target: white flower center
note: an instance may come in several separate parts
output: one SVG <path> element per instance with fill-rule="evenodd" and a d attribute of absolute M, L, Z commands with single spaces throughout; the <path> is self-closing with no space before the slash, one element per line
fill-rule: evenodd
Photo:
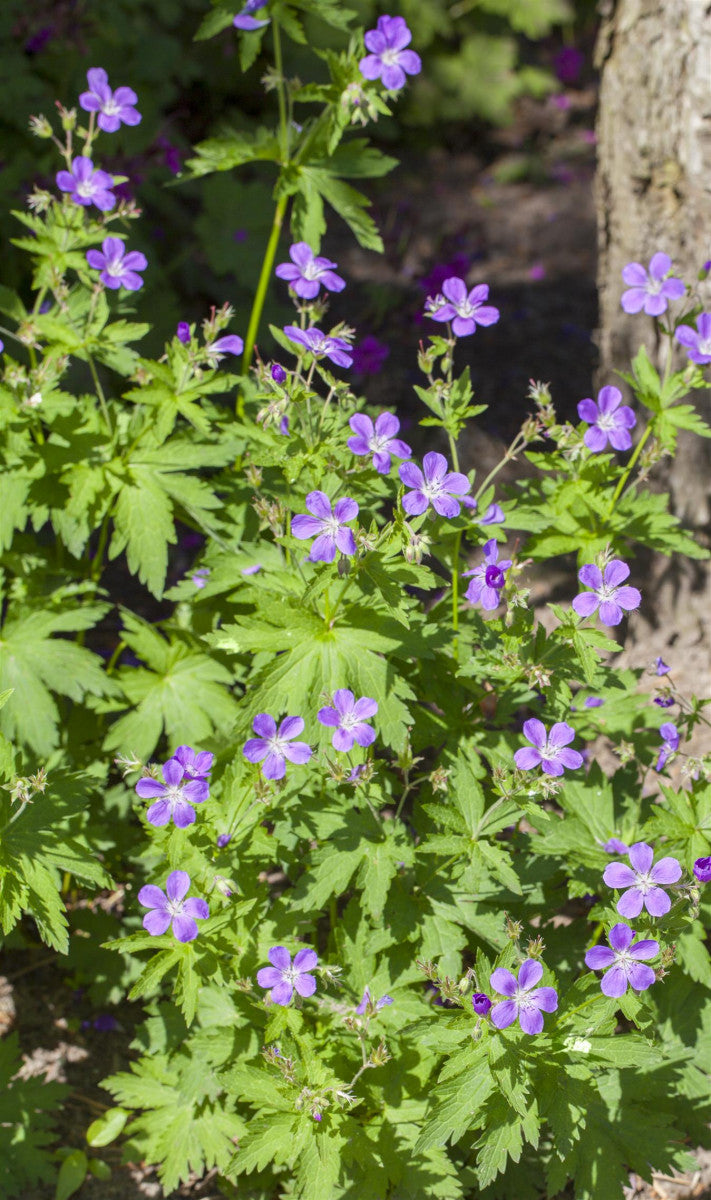
<path fill-rule="evenodd" d="M 117 115 L 121 110 L 122 106 L 116 102 L 115 98 L 113 96 L 102 104 L 102 112 L 106 115 Z"/>
<path fill-rule="evenodd" d="M 547 741 L 541 753 L 543 758 L 554 760 L 558 757 L 563 747 L 555 746 L 548 741 Z"/>
<path fill-rule="evenodd" d="M 596 422 L 597 425 L 600 430 L 607 431 L 614 429 L 617 424 L 617 414 L 615 411 L 610 413 L 601 413 Z"/>
<path fill-rule="evenodd" d="M 597 591 L 597 594 L 601 602 L 614 601 L 616 597 L 618 590 L 617 586 L 603 584 Z"/>
<path fill-rule="evenodd" d="M 650 277 L 645 286 L 646 294 L 655 295 L 659 294 L 662 288 L 664 280 L 658 280 Z"/>
<path fill-rule="evenodd" d="M 345 730 L 350 730 L 360 723 L 358 718 L 355 714 L 353 710 L 345 715 L 340 717 L 340 727 Z"/>
<path fill-rule="evenodd" d="M 388 48 L 379 55 L 381 62 L 388 66 L 394 65 L 398 65 L 399 51 L 393 48 Z"/>
<path fill-rule="evenodd" d="M 77 194 L 83 197 L 91 197 L 94 191 L 94 187 L 90 178 L 88 180 L 76 183 L 76 190 Z"/>
<path fill-rule="evenodd" d="M 697 344 L 697 352 L 704 355 L 711 355 L 711 337 L 703 340 L 700 337 Z"/>
<path fill-rule="evenodd" d="M 627 975 L 629 972 L 629 968 L 634 964 L 635 960 L 628 949 L 626 950 L 615 952 L 615 965 L 622 967 Z"/>
<path fill-rule="evenodd" d="M 519 987 L 516 991 L 513 998 L 518 1008 L 528 1009 L 535 1008 L 536 1006 L 528 989 L 523 989 Z"/>
<path fill-rule="evenodd" d="M 115 258 L 107 261 L 105 268 L 106 273 L 113 277 L 119 276 L 123 274 L 123 261 L 119 258 Z"/>
<path fill-rule="evenodd" d="M 375 452 L 385 450 L 390 440 L 389 436 L 379 436 L 374 434 L 369 440 L 368 443 L 369 449 Z"/>
<path fill-rule="evenodd" d="M 279 756 L 284 757 L 284 750 L 287 744 L 287 739 L 282 738 L 275 734 L 272 738 L 267 739 L 270 752 Z"/>
<path fill-rule="evenodd" d="M 458 315 L 462 318 L 471 318 L 475 313 L 479 305 L 472 305 L 468 297 L 454 305 Z"/>
<path fill-rule="evenodd" d="M 322 527 L 323 531 L 335 537 L 335 536 L 341 527 L 341 523 L 335 515 L 325 519 L 322 523 Z"/>
<path fill-rule="evenodd" d="M 317 265 L 314 259 L 311 259 L 304 268 L 299 268 L 304 279 L 311 280 L 319 279 L 324 270 Z"/>
<path fill-rule="evenodd" d="M 651 873 L 645 873 L 637 872 L 637 877 L 634 886 L 638 888 L 645 895 L 657 886 L 651 878 Z"/>
<path fill-rule="evenodd" d="M 177 786 L 168 787 L 165 792 L 164 797 L 169 803 L 172 812 L 176 804 L 183 799 L 183 790 L 181 785 L 175 785 Z"/>
<path fill-rule="evenodd" d="M 183 902 L 178 900 L 172 901 L 169 900 L 167 904 L 167 910 L 173 917 L 181 914 L 183 910 Z"/>
<path fill-rule="evenodd" d="M 442 480 L 426 480 L 421 489 L 420 489 L 425 496 L 431 500 L 443 493 Z"/>

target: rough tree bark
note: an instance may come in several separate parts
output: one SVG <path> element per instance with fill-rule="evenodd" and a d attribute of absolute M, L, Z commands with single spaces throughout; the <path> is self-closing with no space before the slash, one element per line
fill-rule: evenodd
<path fill-rule="evenodd" d="M 633 259 L 647 264 L 654 251 L 663 250 L 672 256 L 677 273 L 688 281 L 696 280 L 700 269 L 711 256 L 711 4 L 706 0 L 604 0 L 596 57 L 602 75 L 598 124 L 598 175 L 597 179 L 600 384 L 611 381 L 613 369 L 625 369 L 643 339 L 654 358 L 657 353 L 651 318 L 625 316 L 620 307 L 622 266 Z M 680 441 L 679 455 L 668 472 L 675 512 L 696 525 L 707 525 L 710 519 L 711 443 L 687 434 Z M 708 392 L 694 397 L 707 421 L 711 416 Z M 706 310 L 711 309 L 711 285 L 700 284 L 700 298 Z"/>

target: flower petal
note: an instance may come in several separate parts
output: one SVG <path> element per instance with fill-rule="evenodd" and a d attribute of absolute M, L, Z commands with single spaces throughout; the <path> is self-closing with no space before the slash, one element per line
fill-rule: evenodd
<path fill-rule="evenodd" d="M 506 968 L 499 967 L 494 970 L 490 977 L 490 986 L 499 993 L 510 997 L 514 996 L 518 987 L 516 979 L 512 972 Z"/>
<path fill-rule="evenodd" d="M 518 979 L 518 985 L 519 989 L 527 990 L 538 984 L 543 974 L 543 967 L 539 960 L 532 959 L 525 960 L 520 969 Z"/>

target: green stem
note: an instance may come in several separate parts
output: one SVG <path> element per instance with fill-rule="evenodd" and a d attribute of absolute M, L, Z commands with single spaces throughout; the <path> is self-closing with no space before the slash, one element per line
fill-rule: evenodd
<path fill-rule="evenodd" d="M 474 499 L 478 500 L 493 479 L 506 464 L 510 460 L 515 457 L 519 450 L 526 443 L 519 431 L 502 458 L 492 469 L 485 478 L 475 494 Z"/>
<path fill-rule="evenodd" d="M 454 635 L 453 644 L 453 653 L 455 661 L 458 661 L 458 618 L 459 614 L 458 610 L 459 600 L 459 560 L 462 537 L 462 530 L 455 535 L 453 550 L 452 571 L 452 626 Z"/>
<path fill-rule="evenodd" d="M 265 253 L 249 320 L 242 363 L 242 373 L 247 375 L 251 363 L 258 330 L 264 306 L 267 290 L 271 276 L 288 200 L 287 196 L 282 196 L 277 202 L 270 235 Z M 244 413 L 244 399 L 240 395 L 237 406 L 237 416 L 242 417 Z"/>
<path fill-rule="evenodd" d="M 611 516 L 617 501 L 630 475 L 651 432 L 652 426 L 651 421 L 647 426 L 644 433 L 636 446 L 625 471 L 621 477 L 613 494 L 606 516 L 606 520 Z"/>
<path fill-rule="evenodd" d="M 97 396 L 98 397 L 108 432 L 110 437 L 113 438 L 113 429 L 105 396 L 96 369 L 93 359 L 91 355 L 87 355 L 87 360 Z"/>
<path fill-rule="evenodd" d="M 110 507 L 104 516 L 100 530 L 96 553 L 91 567 L 90 576 L 93 582 L 98 582 L 103 571 L 104 563 L 104 557 L 108 536 L 109 526 L 112 510 Z"/>

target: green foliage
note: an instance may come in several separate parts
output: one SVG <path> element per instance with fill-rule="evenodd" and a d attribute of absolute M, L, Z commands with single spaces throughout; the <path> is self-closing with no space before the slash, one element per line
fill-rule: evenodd
<path fill-rule="evenodd" d="M 11 1034 L 0 1040 L 0 1184 L 3 1196 L 10 1198 L 27 1196 L 30 1189 L 53 1178 L 52 1154 L 49 1148 L 54 1140 L 51 1110 L 58 1108 L 70 1090 L 63 1084 L 45 1082 L 36 1078 L 26 1079 L 14 1078 L 21 1065 L 17 1034 Z"/>

